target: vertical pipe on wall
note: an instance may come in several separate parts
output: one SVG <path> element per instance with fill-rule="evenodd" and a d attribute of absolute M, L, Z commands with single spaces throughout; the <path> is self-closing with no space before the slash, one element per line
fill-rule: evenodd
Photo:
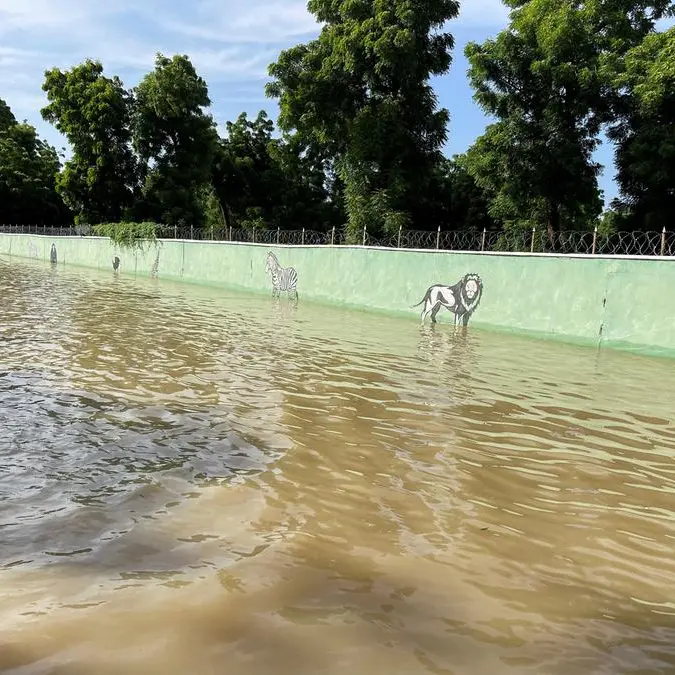
<path fill-rule="evenodd" d="M 598 233 L 597 226 L 594 229 L 593 239 L 592 248 L 592 255 L 595 255 L 596 251 L 597 239 L 597 231 Z"/>

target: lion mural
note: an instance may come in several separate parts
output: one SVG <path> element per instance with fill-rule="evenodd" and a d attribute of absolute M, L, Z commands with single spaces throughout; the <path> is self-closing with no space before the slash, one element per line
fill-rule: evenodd
<path fill-rule="evenodd" d="M 466 326 L 470 318 L 477 308 L 481 300 L 483 291 L 483 282 L 479 275 L 474 273 L 468 273 L 463 278 L 453 285 L 435 284 L 428 288 L 422 300 L 413 307 L 424 304 L 421 315 L 422 324 L 430 314 L 432 323 L 436 323 L 436 316 L 443 307 L 454 314 L 454 325 L 461 325 Z"/>

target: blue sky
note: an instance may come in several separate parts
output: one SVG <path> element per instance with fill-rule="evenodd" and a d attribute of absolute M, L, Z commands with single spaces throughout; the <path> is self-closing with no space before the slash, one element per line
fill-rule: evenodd
<path fill-rule="evenodd" d="M 107 74 L 119 74 L 127 87 L 135 85 L 144 74 L 152 69 L 156 52 L 188 54 L 199 72 L 208 82 L 214 117 L 220 126 L 243 111 L 254 117 L 262 107 L 276 120 L 278 110 L 276 102 L 264 96 L 267 66 L 282 49 L 315 36 L 319 29 L 306 8 L 306 0 L 193 0 L 189 2 L 174 0 L 109 0 L 100 4 L 90 0 L 0 0 L 0 97 L 5 99 L 19 120 L 25 119 L 37 128 L 41 136 L 59 148 L 66 145 L 65 139 L 40 117 L 39 109 L 47 102 L 41 88 L 45 70 L 52 67 L 69 68 L 88 57 L 101 60 Z M 448 25 L 456 40 L 452 67 L 448 74 L 434 81 L 440 105 L 449 109 L 451 117 L 447 155 L 464 151 L 483 130 L 489 121 L 473 101 L 466 75 L 467 63 L 462 53 L 466 43 L 492 37 L 507 24 L 507 12 L 500 0 L 465 0 L 460 18 Z M 598 159 L 606 168 L 600 180 L 607 201 L 615 195 L 611 149 L 604 145 L 597 153 Z"/>

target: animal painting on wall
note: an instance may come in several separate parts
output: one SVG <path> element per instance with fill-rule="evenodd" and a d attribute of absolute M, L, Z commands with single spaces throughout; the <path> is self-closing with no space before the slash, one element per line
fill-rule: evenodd
<path fill-rule="evenodd" d="M 273 298 L 279 296 L 281 292 L 286 292 L 288 296 L 297 299 L 298 295 L 297 290 L 297 284 L 298 276 L 296 270 L 292 267 L 282 268 L 275 254 L 270 251 L 267 253 L 265 272 L 271 276 Z"/>
<path fill-rule="evenodd" d="M 481 277 L 474 273 L 469 273 L 453 285 L 434 284 L 428 288 L 422 300 L 412 307 L 417 307 L 423 304 L 421 315 L 422 324 L 430 314 L 432 324 L 437 322 L 436 317 L 441 309 L 445 308 L 454 315 L 454 325 L 466 326 L 470 318 L 477 308 L 481 300 L 483 292 L 483 283 Z"/>

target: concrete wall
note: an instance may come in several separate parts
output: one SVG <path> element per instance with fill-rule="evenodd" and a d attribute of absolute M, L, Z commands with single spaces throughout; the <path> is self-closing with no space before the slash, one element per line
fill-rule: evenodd
<path fill-rule="evenodd" d="M 165 240 L 140 252 L 116 249 L 107 238 L 52 237 L 0 234 L 0 255 L 36 258 L 49 262 L 53 244 L 58 263 L 99 268 L 113 273 L 155 276 L 271 294 L 271 278 L 265 271 L 267 251 L 274 251 L 282 267 L 292 266 L 297 271 L 299 299 L 406 314 L 418 320 L 422 307 L 410 308 L 423 298 L 428 287 L 437 283 L 453 285 L 470 272 L 480 276 L 483 286 L 482 300 L 469 321 L 470 325 L 533 334 L 596 345 L 600 344 L 647 353 L 675 356 L 675 259 L 446 252 L 346 247 L 278 246 Z M 453 321 L 452 313 L 440 311 L 439 322 Z M 113 272 L 113 257 L 120 257 L 118 272 Z"/>

